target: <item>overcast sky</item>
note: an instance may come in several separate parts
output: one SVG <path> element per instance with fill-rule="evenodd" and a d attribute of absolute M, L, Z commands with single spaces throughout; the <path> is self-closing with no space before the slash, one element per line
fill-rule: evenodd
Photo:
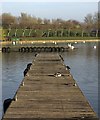
<path fill-rule="evenodd" d="M 70 19 L 74 19 L 79 21 L 83 21 L 85 16 L 89 13 L 92 13 L 93 14 L 98 11 L 98 2 L 2 2 L 2 12 L 5 12 L 13 14 L 11 15 L 19 16 L 21 12 L 27 13 L 34 16 L 38 17 L 51 19 L 54 18 L 59 18 L 67 20 Z"/>

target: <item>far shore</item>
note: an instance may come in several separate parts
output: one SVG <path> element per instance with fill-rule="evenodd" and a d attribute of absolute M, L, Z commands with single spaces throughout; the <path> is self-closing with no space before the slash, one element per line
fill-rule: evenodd
<path fill-rule="evenodd" d="M 19 44 L 28 44 L 41 43 L 67 43 L 80 42 L 84 42 L 82 43 L 87 42 L 100 42 L 100 40 L 98 39 L 92 39 L 94 40 L 90 39 L 92 40 L 27 40 L 15 41 Z M 13 41 L 5 41 L 1 42 L 1 45 L 10 44 L 12 44 Z"/>

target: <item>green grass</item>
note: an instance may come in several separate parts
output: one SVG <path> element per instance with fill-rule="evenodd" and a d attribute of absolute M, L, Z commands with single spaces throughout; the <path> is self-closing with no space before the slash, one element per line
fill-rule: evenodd
<path fill-rule="evenodd" d="M 100 39 L 97 37 L 31 37 L 27 38 L 29 37 L 23 37 L 25 38 L 21 38 L 21 40 L 87 40 Z"/>

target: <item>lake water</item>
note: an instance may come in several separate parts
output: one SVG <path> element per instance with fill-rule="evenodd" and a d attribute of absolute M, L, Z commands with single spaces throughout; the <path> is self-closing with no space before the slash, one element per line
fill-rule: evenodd
<path fill-rule="evenodd" d="M 98 83 L 99 85 L 98 78 L 98 67 L 100 62 L 98 58 L 98 44 L 96 43 L 79 43 L 73 45 L 78 49 L 71 50 L 68 52 L 61 53 L 64 59 L 64 61 L 66 65 L 70 66 L 72 75 L 77 82 L 80 88 L 88 100 L 95 112 L 100 116 L 98 105 Z M 0 78 L 0 93 L 2 98 L 0 98 L 1 102 L 0 103 L 0 118 L 2 114 L 2 101 L 3 101 L 8 98 L 13 98 L 13 97 L 21 82 L 23 78 L 23 72 L 26 67 L 26 65 L 34 59 L 34 54 L 36 53 L 25 53 L 13 52 L 11 53 L 0 53 L 0 58 L 2 62 L 1 64 L 0 62 L 0 66 L 2 66 L 2 70 L 0 68 L 0 71 L 2 71 L 2 80 Z M 92 48 L 95 44 L 97 47 L 97 49 Z"/>

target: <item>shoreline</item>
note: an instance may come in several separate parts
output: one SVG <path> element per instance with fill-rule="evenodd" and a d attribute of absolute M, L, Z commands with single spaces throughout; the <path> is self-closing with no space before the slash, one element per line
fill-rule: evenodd
<path fill-rule="evenodd" d="M 17 42 L 15 43 L 22 44 L 28 44 L 41 43 L 69 43 L 72 42 L 70 43 L 77 42 L 84 42 L 82 43 L 89 42 L 100 42 L 100 40 L 98 39 L 91 40 L 93 39 L 89 40 L 26 40 L 16 41 Z M 14 41 L 2 41 L 4 42 L 0 42 L 1 45 L 8 44 L 12 44 L 12 42 L 16 42 Z"/>

